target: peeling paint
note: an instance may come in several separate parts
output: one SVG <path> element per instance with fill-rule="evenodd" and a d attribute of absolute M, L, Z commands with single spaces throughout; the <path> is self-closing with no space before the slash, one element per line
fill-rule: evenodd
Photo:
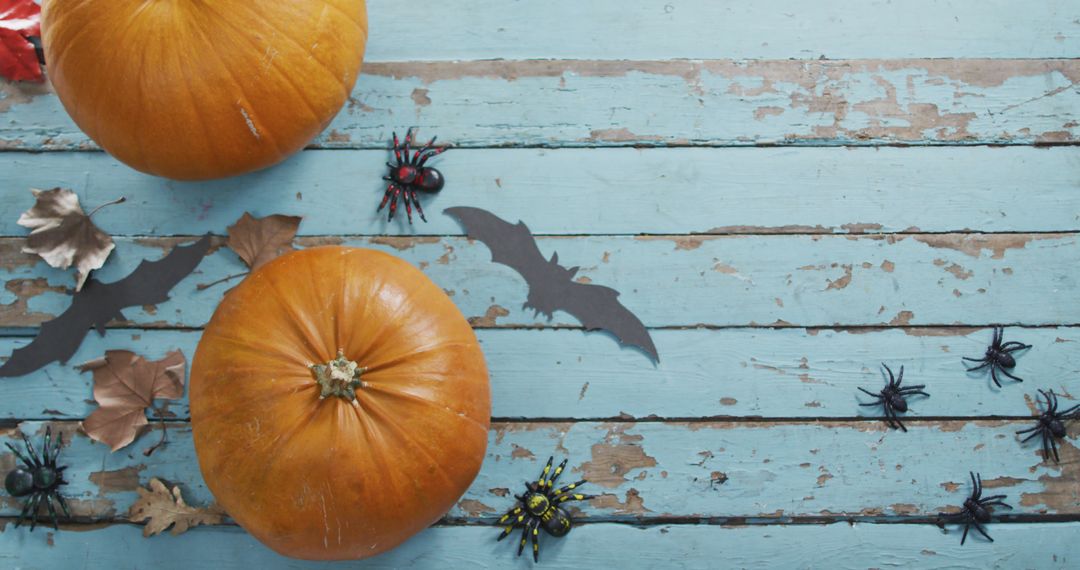
<path fill-rule="evenodd" d="M 467 516 L 475 518 L 483 515 L 487 513 L 492 513 L 497 511 L 494 508 L 485 504 L 478 500 L 472 499 L 463 499 L 458 503 L 458 507 L 465 512 Z"/>
<path fill-rule="evenodd" d="M 414 88 L 410 96 L 411 98 L 418 107 L 422 107 L 429 106 L 432 102 L 429 96 L 429 89 L 419 88 Z"/>
<path fill-rule="evenodd" d="M 643 501 L 637 489 L 631 488 L 625 493 L 625 500 L 620 502 L 616 495 L 607 493 L 594 497 L 590 502 L 591 506 L 598 509 L 613 509 L 615 515 L 641 515 L 652 511 L 644 507 Z"/>
<path fill-rule="evenodd" d="M 509 311 L 498 305 L 492 305 L 486 310 L 485 315 L 469 317 L 468 322 L 474 327 L 493 327 L 498 326 L 497 319 L 501 317 L 505 317 L 509 315 Z"/>
<path fill-rule="evenodd" d="M 992 251 L 991 259 L 1002 259 L 1006 251 L 1010 249 L 1024 249 L 1031 241 L 1042 240 L 1060 240 L 1073 237 L 1069 234 L 927 234 L 912 236 L 916 241 L 927 244 L 931 247 L 955 250 L 978 259 L 984 249 Z"/>
<path fill-rule="evenodd" d="M 98 496 L 105 496 L 111 493 L 122 492 L 133 492 L 140 487 L 140 472 L 145 469 L 146 465 L 138 465 L 134 466 L 129 466 L 118 470 L 94 472 L 89 475 L 89 480 L 99 488 Z"/>
<path fill-rule="evenodd" d="M 377 245 L 388 246 L 400 251 L 406 251 L 418 245 L 440 243 L 440 237 L 432 236 L 403 237 L 395 236 L 379 236 L 373 237 L 368 240 L 370 244 Z"/>

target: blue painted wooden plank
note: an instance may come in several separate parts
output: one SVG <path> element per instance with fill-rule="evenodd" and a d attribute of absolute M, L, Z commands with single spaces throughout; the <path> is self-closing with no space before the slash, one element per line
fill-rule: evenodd
<path fill-rule="evenodd" d="M 497 517 L 513 505 L 513 493 L 521 493 L 525 481 L 537 476 L 548 456 L 569 457 L 568 478 L 590 480 L 585 492 L 599 496 L 580 505 L 583 513 L 594 520 L 635 520 L 653 517 L 751 517 L 782 521 L 797 517 L 866 517 L 872 521 L 934 516 L 940 511 L 962 503 L 969 492 L 968 470 L 982 472 L 987 488 L 1007 495 L 1014 514 L 1080 514 L 1080 496 L 1076 495 L 1079 473 L 1068 467 L 1080 460 L 1075 435 L 1058 443 L 1062 464 L 1044 463 L 1037 443 L 1021 444 L 1014 432 L 1029 425 L 1031 421 L 963 420 L 908 422 L 908 432 L 890 431 L 880 422 L 805 420 L 779 423 L 714 421 L 696 422 L 569 422 L 493 423 L 486 458 L 478 476 L 449 517 L 473 519 Z M 63 431 L 70 442 L 62 454 L 74 514 L 93 519 L 123 519 L 136 496 L 135 488 L 155 476 L 184 485 L 193 504 L 209 504 L 213 499 L 200 474 L 188 423 L 170 424 L 168 445 L 147 457 L 141 452 L 159 439 L 157 428 L 118 453 L 75 432 L 76 422 L 52 423 L 54 433 Z M 0 516 L 18 515 L 20 504 L 9 496 L 0 498 Z M 45 430 L 41 422 L 19 423 L 17 430 L 39 439 Z M 0 454 L 0 468 L 10 471 L 16 459 L 9 452 Z M 16 428 L 0 431 L 0 439 L 16 440 Z"/>
<path fill-rule="evenodd" d="M 1062 325 L 1080 323 L 1080 306 L 1073 295 L 1080 277 L 1073 269 L 1080 264 L 1078 234 L 924 234 L 876 236 L 700 236 L 539 238 L 538 244 L 545 256 L 557 251 L 564 266 L 582 266 L 577 280 L 607 285 L 621 291 L 620 301 L 650 326 L 798 326 L 988 324 Z M 337 243 L 385 250 L 415 264 L 447 292 L 476 326 L 543 325 L 547 321 L 522 308 L 527 288 L 519 275 L 508 267 L 491 263 L 487 246 L 461 238 L 329 238 L 302 238 L 301 245 Z M 71 273 L 53 269 L 18 250 L 23 240 L 0 238 L 0 279 L 7 281 L 0 295 L 0 327 L 33 326 L 68 307 Z M 175 286 L 170 301 L 158 306 L 124 311 L 134 325 L 199 327 L 208 321 L 226 286 L 199 291 L 196 286 L 244 271 L 244 265 L 231 251 L 219 249 L 202 261 L 196 273 Z M 156 259 L 179 242 L 176 238 L 122 238 L 107 264 L 95 275 L 105 283 L 125 276 L 144 258 Z M 580 326 L 573 318 L 558 312 L 550 325 Z"/>
<path fill-rule="evenodd" d="M 1080 158 L 1072 148 L 985 147 L 876 148 L 872 149 L 809 148 L 709 149 L 513 149 L 454 151 L 438 159 L 438 166 L 450 182 L 440 195 L 424 198 L 425 209 L 433 214 L 450 205 L 471 204 L 491 208 L 511 218 L 522 217 L 537 234 L 718 233 L 866 233 L 912 231 L 1046 232 L 1080 230 L 1080 196 L 1076 180 Z M 257 216 L 282 213 L 304 216 L 301 235 L 386 234 L 462 235 L 461 226 L 448 216 L 430 215 L 428 224 L 387 223 L 373 212 L 382 195 L 387 151 L 304 151 L 279 168 L 235 179 L 203 183 L 180 183 L 138 173 L 102 153 L 10 153 L 0 156 L 6 182 L 0 190 L 0 236 L 24 236 L 28 231 L 14 222 L 34 201 L 28 188 L 72 187 L 88 208 L 124 195 L 128 203 L 96 213 L 95 222 L 114 235 L 196 235 L 207 232 L 221 233 L 245 210 Z"/>
<path fill-rule="evenodd" d="M 608 337 L 571 330 L 486 329 L 477 331 L 491 373 L 493 416 L 500 418 L 674 418 L 763 417 L 775 418 L 881 416 L 880 408 L 859 407 L 858 386 L 877 392 L 884 381 L 877 364 L 884 360 L 895 370 L 904 365 L 906 384 L 927 384 L 930 399 L 913 399 L 908 417 L 1026 416 L 1035 412 L 1033 397 L 1037 388 L 1063 393 L 1062 404 L 1072 401 L 1067 394 L 1080 394 L 1080 328 L 1006 329 L 1005 337 L 1035 345 L 1031 351 L 1018 354 L 1016 373 L 1027 381 L 995 389 L 985 372 L 965 374 L 960 356 L 980 356 L 992 333 L 987 329 L 904 329 L 882 330 L 727 329 L 713 330 L 655 330 L 652 335 L 664 359 L 654 369 L 637 353 L 619 350 Z M 127 349 L 157 360 L 176 348 L 192 358 L 200 335 L 199 331 L 115 330 L 103 338 L 91 333 L 67 366 L 55 362 L 38 373 L 0 381 L 0 419 L 81 419 L 97 408 L 91 401 L 92 375 L 75 370 L 74 365 L 100 356 L 108 349 Z M 6 356 L 28 339 L 0 337 L 0 355 Z M 189 418 L 187 398 L 169 405 L 170 418 Z"/>
<path fill-rule="evenodd" d="M 865 60 L 831 61 L 564 61 L 401 62 L 367 65 L 350 102 L 314 145 L 338 148 L 384 148 L 392 131 L 415 125 L 459 147 L 522 146 L 742 145 L 1017 144 L 1074 142 L 1080 135 L 1074 116 L 1080 105 L 1080 60 L 940 60 Z M 67 117 L 55 96 L 44 87 L 0 83 L 0 149 L 59 150 L 96 148 Z"/>
<path fill-rule="evenodd" d="M 808 568 L 863 569 L 869 567 L 894 567 L 916 569 L 951 568 L 977 570 L 1006 568 L 1063 569 L 1077 566 L 1075 542 L 1080 523 L 1034 524 L 996 523 L 989 526 L 994 543 L 975 538 L 962 547 L 956 527 L 944 532 L 932 525 L 836 524 L 822 525 L 757 526 L 681 525 L 639 527 L 615 524 L 592 524 L 581 526 L 563 539 L 541 538 L 542 568 L 579 570 L 583 568 L 664 568 L 695 569 L 736 568 L 783 569 Z M 0 560 L 10 567 L 25 569 L 75 568 L 73 561 L 83 561 L 83 567 L 124 568 L 246 570 L 253 567 L 265 569 L 383 569 L 459 567 L 466 568 L 536 568 L 528 557 L 515 558 L 514 545 L 492 539 L 495 528 L 471 526 L 429 528 L 395 550 L 368 560 L 331 563 L 295 561 L 277 555 L 237 527 L 200 527 L 179 536 L 163 535 L 143 540 L 138 526 L 120 525 L 78 532 L 66 529 L 54 535 L 40 530 L 33 533 L 10 526 L 0 532 Z"/>
<path fill-rule="evenodd" d="M 908 0 L 901 3 L 878 0 L 853 3 L 840 0 L 822 0 L 811 3 L 794 0 L 761 0 L 754 2 L 720 3 L 708 0 L 679 0 L 663 2 L 628 2 L 617 0 L 522 2 L 508 3 L 497 0 L 463 0 L 426 4 L 403 17 L 400 5 L 386 0 L 368 0 L 368 11 L 371 27 L 367 61 L 484 59 L 497 58 L 518 59 L 587 58 L 598 59 L 757 58 L 796 59 L 843 58 L 1075 57 L 1080 51 L 1080 7 L 1068 0 L 1050 0 L 1034 3 L 1019 0 L 963 1 Z M 423 41 L 401 41 L 417 37 L 417 30 L 424 30 Z"/>

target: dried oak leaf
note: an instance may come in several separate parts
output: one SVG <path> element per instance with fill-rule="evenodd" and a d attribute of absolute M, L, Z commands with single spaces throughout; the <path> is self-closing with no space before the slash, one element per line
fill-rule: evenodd
<path fill-rule="evenodd" d="M 90 438 L 108 445 L 115 451 L 132 443 L 142 427 L 148 424 L 145 409 L 153 405 L 154 399 L 180 399 L 184 393 L 186 358 L 180 350 L 169 352 L 162 360 L 150 361 L 130 351 L 122 350 L 110 350 L 102 357 L 78 366 L 79 371 L 92 371 L 94 383 L 93 396 L 99 405 L 81 425 Z"/>
<path fill-rule="evenodd" d="M 76 194 L 69 189 L 56 188 L 49 190 L 31 189 L 37 200 L 32 208 L 21 215 L 17 223 L 32 230 L 23 249 L 23 253 L 37 253 L 51 266 L 65 270 L 74 264 L 76 268 L 76 291 L 81 290 L 90 272 L 101 267 L 115 246 L 111 237 L 94 225 L 90 218 L 97 210 L 88 215 L 83 212 Z M 109 204 L 121 202 L 123 198 Z"/>
<path fill-rule="evenodd" d="M 277 214 L 255 219 L 250 213 L 246 212 L 237 222 L 227 228 L 228 233 L 227 246 L 235 252 L 253 270 L 281 255 L 294 250 L 293 241 L 302 218 Z"/>
<path fill-rule="evenodd" d="M 34 45 L 29 40 L 29 36 L 40 36 L 40 6 L 32 0 L 0 0 L 0 76 L 15 81 L 26 80 L 42 82 L 44 78 Z"/>
<path fill-rule="evenodd" d="M 139 497 L 132 505 L 129 511 L 129 519 L 133 522 L 146 522 L 143 531 L 143 536 L 148 537 L 158 534 L 172 527 L 171 534 L 176 535 L 183 533 L 195 526 L 222 524 L 225 513 L 215 505 L 203 509 L 189 506 L 185 503 L 179 487 L 175 486 L 170 490 L 163 482 L 156 478 L 151 478 L 148 488 L 137 488 Z"/>

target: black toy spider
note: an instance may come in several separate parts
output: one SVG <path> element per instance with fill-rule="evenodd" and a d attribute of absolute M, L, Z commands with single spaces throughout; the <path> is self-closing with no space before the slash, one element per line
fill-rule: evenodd
<path fill-rule="evenodd" d="M 443 188 L 445 181 L 441 172 L 434 168 L 425 166 L 428 160 L 446 151 L 448 147 L 434 148 L 435 136 L 420 150 L 410 151 L 414 128 L 409 128 L 406 134 L 403 145 L 399 144 L 398 136 L 393 132 L 393 150 L 397 164 L 387 163 L 390 173 L 382 179 L 389 181 L 382 200 L 376 212 L 380 212 L 389 202 L 388 221 L 392 220 L 397 208 L 397 202 L 400 195 L 405 206 L 410 225 L 412 222 L 412 208 L 414 204 L 420 217 L 426 223 L 426 219 L 417 196 L 417 190 L 434 194 Z M 410 158 L 410 152 L 414 153 Z"/>
<path fill-rule="evenodd" d="M 978 532 L 993 543 L 993 540 L 986 532 L 982 525 L 991 522 L 991 506 L 996 505 L 1011 509 L 1011 506 L 1001 501 L 1007 495 L 997 495 L 981 498 L 982 488 L 981 476 L 970 472 L 973 488 L 972 493 L 964 502 L 959 513 L 940 513 L 940 517 L 945 519 L 949 522 L 964 523 L 964 529 L 961 544 L 965 542 L 970 526 L 974 525 Z"/>
<path fill-rule="evenodd" d="M 1006 370 L 1015 367 L 1016 362 L 1011 353 L 1019 350 L 1031 348 L 1032 346 L 1013 341 L 1002 344 L 1003 327 L 994 327 L 992 342 L 987 349 L 983 358 L 977 358 L 961 357 L 965 360 L 982 363 L 974 367 L 967 369 L 969 373 L 989 366 L 994 383 L 1000 388 L 1001 384 L 997 375 L 998 371 L 1012 379 L 1023 383 L 1022 379 L 1011 374 Z"/>
<path fill-rule="evenodd" d="M 28 437 L 24 434 L 23 439 L 26 450 L 26 456 L 9 443 L 4 442 L 8 447 L 24 465 L 19 467 L 8 473 L 5 480 L 5 488 L 12 496 L 19 497 L 29 496 L 16 523 L 16 527 L 20 526 L 26 517 L 31 521 L 31 532 L 36 527 L 37 515 L 42 503 L 46 504 L 55 530 L 59 530 L 56 510 L 52 503 L 54 499 L 59 504 L 66 518 L 71 516 L 65 499 L 59 492 L 59 488 L 67 483 L 62 476 L 66 466 L 57 467 L 56 463 L 62 444 L 62 434 L 53 442 L 51 436 L 51 428 L 47 428 L 44 438 L 43 453 L 40 458 Z"/>
<path fill-rule="evenodd" d="M 903 432 L 907 431 L 897 415 L 907 411 L 908 407 L 905 397 L 918 394 L 929 397 L 928 393 L 922 391 L 925 385 L 915 385 L 901 388 L 904 370 L 902 365 L 900 369 L 899 376 L 895 378 L 890 368 L 883 363 L 882 365 L 888 373 L 889 378 L 886 387 L 881 390 L 879 394 L 875 394 L 861 387 L 857 389 L 875 398 L 876 402 L 866 403 L 861 403 L 860 406 L 873 406 L 882 405 L 886 416 L 886 424 L 895 430 L 898 425 Z"/>
<path fill-rule="evenodd" d="M 571 531 L 572 523 L 569 513 L 560 506 L 566 502 L 592 499 L 590 495 L 567 493 L 586 483 L 585 479 L 554 490 L 554 485 L 567 464 L 566 460 L 560 463 L 552 473 L 553 456 L 547 463 L 537 481 L 526 483 L 527 491 L 522 495 L 515 495 L 517 502 L 514 507 L 499 519 L 498 525 L 507 525 L 497 539 L 500 541 L 510 535 L 515 527 L 522 527 L 522 532 L 517 556 L 522 554 L 527 541 L 531 535 L 534 561 L 539 562 L 539 529 L 543 528 L 545 532 L 555 537 L 563 537 Z"/>
<path fill-rule="evenodd" d="M 1039 393 L 1046 399 L 1046 408 L 1038 418 L 1037 423 L 1034 427 L 1015 432 L 1019 434 L 1034 432 L 1022 440 L 1022 443 L 1041 435 L 1044 458 L 1049 459 L 1051 449 L 1056 464 L 1060 462 L 1055 438 L 1063 438 L 1066 434 L 1065 422 L 1076 419 L 1080 412 L 1080 403 L 1062 412 L 1057 411 L 1058 403 L 1057 396 L 1052 390 L 1048 393 L 1039 389 Z"/>

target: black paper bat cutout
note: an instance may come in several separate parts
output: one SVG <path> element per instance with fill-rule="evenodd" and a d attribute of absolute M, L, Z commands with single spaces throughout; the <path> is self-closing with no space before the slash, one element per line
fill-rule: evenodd
<path fill-rule="evenodd" d="M 81 291 L 75 294 L 69 308 L 57 317 L 42 324 L 36 338 L 27 345 L 15 350 L 12 355 L 0 368 L 0 377 L 11 377 L 25 375 L 55 361 L 65 363 L 77 350 L 91 327 L 95 328 L 103 337 L 106 324 L 113 319 L 125 320 L 121 310 L 132 306 L 155 305 L 167 301 L 169 291 L 194 270 L 209 250 L 211 243 L 210 236 L 206 235 L 192 245 L 175 247 L 168 255 L 157 261 L 142 261 L 136 269 L 126 277 L 116 282 L 105 284 L 92 278 L 85 283 Z"/>
<path fill-rule="evenodd" d="M 513 225 L 482 209 L 470 207 L 454 207 L 443 210 L 462 224 L 468 237 L 484 243 L 491 250 L 493 262 L 506 265 L 521 274 L 529 288 L 524 308 L 531 308 L 551 319 L 555 310 L 562 310 L 577 318 L 587 330 L 603 329 L 613 334 L 621 344 L 641 348 L 655 363 L 659 360 L 657 350 L 645 326 L 635 315 L 618 301 L 619 292 L 609 287 L 574 282 L 578 267 L 566 268 L 559 264 L 557 252 L 548 260 L 542 255 L 531 232 L 523 222 Z"/>

